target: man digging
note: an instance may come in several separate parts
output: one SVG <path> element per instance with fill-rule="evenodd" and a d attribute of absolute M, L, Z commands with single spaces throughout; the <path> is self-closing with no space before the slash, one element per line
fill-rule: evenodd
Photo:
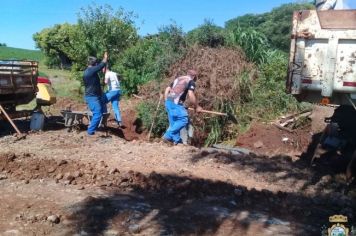
<path fill-rule="evenodd" d="M 164 99 L 165 97 L 165 105 L 168 116 L 169 126 L 167 130 L 163 136 L 163 142 L 170 143 L 176 145 L 183 142 L 180 136 L 180 130 L 187 126 L 189 121 L 188 117 L 188 113 L 184 105 L 187 95 L 188 95 L 190 103 L 194 106 L 196 112 L 202 111 L 202 108 L 198 105 L 196 96 L 195 95 L 195 83 L 197 79 L 197 72 L 194 70 L 188 70 L 187 75 L 176 78 L 165 90 Z"/>

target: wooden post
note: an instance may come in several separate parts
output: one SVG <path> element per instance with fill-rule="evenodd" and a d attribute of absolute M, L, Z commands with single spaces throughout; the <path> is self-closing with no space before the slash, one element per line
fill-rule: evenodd
<path fill-rule="evenodd" d="M 149 141 L 151 135 L 152 129 L 153 131 L 154 124 L 158 111 L 161 101 L 163 97 L 162 93 L 161 95 L 160 93 L 160 97 L 158 102 L 157 105 L 154 116 L 153 117 L 150 129 L 148 134 L 147 139 Z"/>

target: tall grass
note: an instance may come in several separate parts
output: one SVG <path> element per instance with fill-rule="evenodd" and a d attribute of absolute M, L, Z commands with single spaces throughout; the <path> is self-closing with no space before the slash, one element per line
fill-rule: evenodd
<path fill-rule="evenodd" d="M 260 64 L 267 62 L 269 58 L 268 52 L 270 47 L 268 40 L 264 34 L 255 30 L 250 28 L 245 29 L 238 28 L 226 32 L 226 42 L 227 46 L 237 46 L 241 47 L 244 51 L 246 56 L 250 61 Z"/>

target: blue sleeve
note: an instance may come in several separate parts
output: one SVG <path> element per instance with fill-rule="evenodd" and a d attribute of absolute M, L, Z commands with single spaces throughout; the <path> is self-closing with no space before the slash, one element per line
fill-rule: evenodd
<path fill-rule="evenodd" d="M 96 72 L 98 72 L 103 69 L 106 65 L 106 63 L 102 62 L 97 65 L 92 67 L 92 70 Z"/>

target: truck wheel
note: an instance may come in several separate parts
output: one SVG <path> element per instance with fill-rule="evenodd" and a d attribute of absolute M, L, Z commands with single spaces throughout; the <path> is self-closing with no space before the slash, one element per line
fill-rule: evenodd
<path fill-rule="evenodd" d="M 312 156 L 310 164 L 312 167 L 316 158 L 317 159 L 321 157 L 321 156 L 325 151 L 323 149 L 323 144 L 328 134 L 327 133 L 328 128 L 329 124 L 324 128 L 324 129 L 318 142 L 315 146 L 315 148 L 311 151 Z"/>

